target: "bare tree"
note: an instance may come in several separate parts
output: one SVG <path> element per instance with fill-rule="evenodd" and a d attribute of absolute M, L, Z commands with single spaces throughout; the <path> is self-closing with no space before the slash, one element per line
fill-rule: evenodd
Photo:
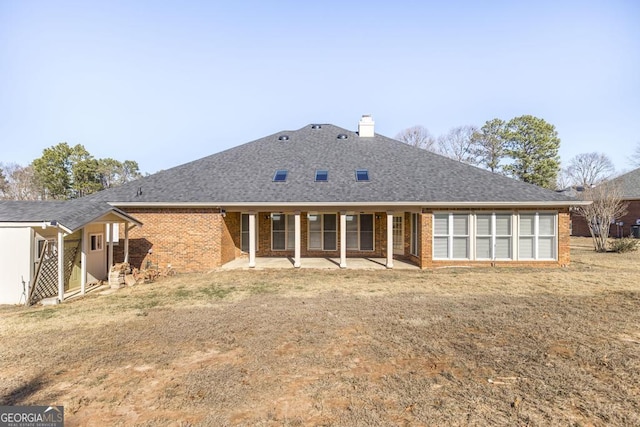
<path fill-rule="evenodd" d="M 1 198 L 7 200 L 39 200 L 41 197 L 40 187 L 37 183 L 34 171 L 32 166 L 28 166 L 24 167 L 17 164 L 7 164 L 3 166 L 6 180 L 6 184 Z"/>
<path fill-rule="evenodd" d="M 474 165 L 478 165 L 478 160 L 476 156 L 475 143 L 474 135 L 478 132 L 476 127 L 468 125 L 453 128 L 446 134 L 438 138 L 438 143 L 441 153 L 448 157 L 461 162 Z"/>
<path fill-rule="evenodd" d="M 578 206 L 575 211 L 587 222 L 593 241 L 596 252 L 606 252 L 610 225 L 619 218 L 627 213 L 628 203 L 624 202 L 622 198 L 622 191 L 619 185 L 612 181 L 608 181 L 596 186 L 587 188 L 583 191 L 582 196 L 585 201 L 591 201 L 591 204 Z"/>
<path fill-rule="evenodd" d="M 416 147 L 425 149 L 429 151 L 435 151 L 436 145 L 436 140 L 424 126 L 417 125 L 403 130 L 396 135 L 395 139 L 399 140 L 409 145 Z"/>
<path fill-rule="evenodd" d="M 639 141 L 636 146 L 631 158 L 629 161 L 632 165 L 636 167 L 640 167 L 640 141 Z"/>
<path fill-rule="evenodd" d="M 570 179 L 573 185 L 581 185 L 586 187 L 590 186 L 597 185 L 606 180 L 614 173 L 615 169 L 613 163 L 607 155 L 602 153 L 593 152 L 579 154 L 571 159 L 568 166 L 565 170 L 566 174 Z"/>

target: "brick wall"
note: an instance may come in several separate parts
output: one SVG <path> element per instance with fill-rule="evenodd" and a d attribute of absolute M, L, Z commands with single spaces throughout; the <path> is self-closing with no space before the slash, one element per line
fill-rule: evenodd
<path fill-rule="evenodd" d="M 610 225 L 609 235 L 612 237 L 626 237 L 630 235 L 632 230 L 631 227 L 636 224 L 636 220 L 640 218 L 640 200 L 628 201 L 627 213 L 617 220 L 625 223 L 619 231 L 616 225 Z M 584 218 L 572 212 L 571 216 L 572 226 L 572 236 L 578 236 L 589 237 L 590 233 L 589 229 Z M 621 236 L 618 235 L 620 231 Z"/>
<path fill-rule="evenodd" d="M 139 268 L 145 268 L 148 262 L 163 268 L 170 264 L 179 272 L 204 271 L 220 266 L 223 260 L 231 257 L 229 245 L 230 234 L 218 209 L 208 208 L 178 208 L 174 209 L 166 208 L 159 209 L 143 208 L 127 208 L 126 212 L 142 222 L 143 227 L 134 227 L 129 233 L 129 241 L 130 261 L 133 266 Z M 122 259 L 123 244 L 113 249 L 117 252 L 116 259 Z M 124 231 L 120 229 L 120 238 L 124 240 Z"/>

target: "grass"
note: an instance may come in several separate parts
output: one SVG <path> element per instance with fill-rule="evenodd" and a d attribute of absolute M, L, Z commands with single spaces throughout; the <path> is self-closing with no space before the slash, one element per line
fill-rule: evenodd
<path fill-rule="evenodd" d="M 0 372 L 0 405 L 35 404 L 64 404 L 66 425 L 213 425 L 561 425 L 584 426 L 640 425 L 640 284 L 640 252 L 595 254 L 588 239 L 572 240 L 572 266 L 561 269 L 525 269 L 499 268 L 416 271 L 295 270 L 231 271 L 184 275 L 122 289 L 111 295 L 94 294 L 51 308 L 0 307 Z"/>

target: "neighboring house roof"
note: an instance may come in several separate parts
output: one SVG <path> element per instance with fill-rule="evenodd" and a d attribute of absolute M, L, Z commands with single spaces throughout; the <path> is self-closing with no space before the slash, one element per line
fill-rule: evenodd
<path fill-rule="evenodd" d="M 117 208 L 105 202 L 82 199 L 76 199 L 69 201 L 0 201 L 0 223 L 38 223 L 42 222 L 52 225 L 59 225 L 68 231 L 73 232 L 90 223 L 110 213 L 114 213 L 118 216 L 137 225 L 142 225 L 139 221 Z"/>
<path fill-rule="evenodd" d="M 320 128 L 310 125 L 294 131 L 283 131 L 198 160 L 165 170 L 118 187 L 91 195 L 86 199 L 106 201 L 119 206 L 129 205 L 199 203 L 224 205 L 263 204 L 359 203 L 363 204 L 444 204 L 459 205 L 467 203 L 488 204 L 512 203 L 569 205 L 576 200 L 571 197 L 468 165 L 378 134 L 372 137 L 360 137 L 358 133 L 324 123 Z M 369 182 L 356 182 L 356 169 L 368 169 Z M 274 173 L 280 169 L 288 171 L 286 182 L 273 182 Z M 328 181 L 315 182 L 315 170 L 328 170 Z M 347 139 L 338 139 L 339 134 L 346 135 Z"/>
<path fill-rule="evenodd" d="M 624 199 L 640 199 L 640 168 L 638 168 L 613 179 L 612 182 L 620 185 Z"/>

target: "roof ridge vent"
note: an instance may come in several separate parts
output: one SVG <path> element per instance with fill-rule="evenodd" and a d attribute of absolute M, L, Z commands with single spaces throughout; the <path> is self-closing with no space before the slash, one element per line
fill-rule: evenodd
<path fill-rule="evenodd" d="M 322 127 L 322 125 L 320 124 L 312 124 L 311 127 L 311 129 L 321 129 Z"/>
<path fill-rule="evenodd" d="M 337 139 L 339 139 L 343 140 L 348 138 L 348 135 L 344 134 L 345 133 L 341 133 L 337 135 Z"/>
<path fill-rule="evenodd" d="M 290 139 L 288 135 L 280 135 L 278 138 L 279 141 L 288 141 Z"/>

